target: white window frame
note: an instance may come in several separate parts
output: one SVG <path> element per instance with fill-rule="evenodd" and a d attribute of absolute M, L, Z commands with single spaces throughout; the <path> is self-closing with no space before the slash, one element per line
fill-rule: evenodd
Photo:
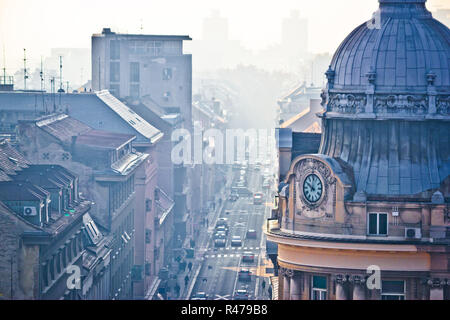
<path fill-rule="evenodd" d="M 317 300 L 327 300 L 328 292 L 328 280 L 326 276 L 317 275 L 312 275 L 311 278 L 311 300 L 316 300 L 314 299 L 314 294 L 316 291 L 319 295 L 319 299 Z M 314 288 L 314 278 L 315 276 L 318 277 L 322 277 L 326 279 L 326 285 L 327 289 L 318 288 Z"/>
<path fill-rule="evenodd" d="M 382 280 L 381 287 L 381 300 L 383 300 L 383 296 L 390 296 L 403 297 L 403 299 L 396 299 L 399 300 L 406 300 L 406 281 L 404 280 L 393 280 L 389 279 L 391 280 Z M 399 281 L 403 282 L 403 293 L 383 293 L 383 281 Z"/>
<path fill-rule="evenodd" d="M 388 236 L 389 232 L 389 214 L 386 212 L 368 212 L 367 215 L 367 235 L 372 236 Z M 377 216 L 377 223 L 376 230 L 377 228 L 377 233 L 370 233 L 370 215 L 372 214 L 376 214 Z M 386 215 L 386 234 L 380 234 L 380 220 L 379 218 L 381 214 Z"/>

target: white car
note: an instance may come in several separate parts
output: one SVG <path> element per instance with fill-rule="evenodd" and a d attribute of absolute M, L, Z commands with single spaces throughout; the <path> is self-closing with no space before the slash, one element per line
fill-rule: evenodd
<path fill-rule="evenodd" d="M 242 241 L 240 236 L 233 236 L 231 240 L 231 246 L 242 246 Z"/>

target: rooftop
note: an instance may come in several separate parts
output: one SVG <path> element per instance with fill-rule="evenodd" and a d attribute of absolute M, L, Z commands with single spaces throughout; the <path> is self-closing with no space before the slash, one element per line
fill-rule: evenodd
<path fill-rule="evenodd" d="M 114 97 L 107 91 L 102 91 L 94 93 L 73 93 L 53 94 L 45 92 L 22 92 L 18 91 L 4 92 L 0 92 L 0 111 L 15 112 L 21 113 L 21 120 L 33 120 L 39 117 L 53 113 L 66 114 L 77 120 L 81 121 L 92 128 L 136 135 L 136 142 L 149 143 L 155 143 L 163 136 L 162 132 L 140 116 L 122 102 Z"/>
<path fill-rule="evenodd" d="M 132 38 L 142 38 L 146 39 L 163 40 L 193 40 L 187 35 L 160 35 L 138 34 L 126 34 L 118 33 L 111 31 L 111 28 L 103 28 L 102 33 L 93 34 L 92 37 L 118 36 Z"/>
<path fill-rule="evenodd" d="M 119 148 L 125 144 L 130 142 L 135 139 L 135 136 L 128 134 L 95 130 L 83 123 L 65 114 L 56 114 L 40 118 L 36 121 L 36 125 L 43 130 L 57 139 L 62 142 L 69 143 L 75 142 L 78 145 L 84 145 L 104 149 L 115 149 Z M 72 137 L 76 137 L 76 139 L 72 141 Z"/>

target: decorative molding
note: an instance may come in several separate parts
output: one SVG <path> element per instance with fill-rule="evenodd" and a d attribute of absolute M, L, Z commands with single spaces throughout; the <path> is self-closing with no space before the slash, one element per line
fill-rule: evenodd
<path fill-rule="evenodd" d="M 355 285 L 364 285 L 366 281 L 366 277 L 363 275 L 353 275 L 349 277 L 349 282 L 354 284 Z"/>
<path fill-rule="evenodd" d="M 375 95 L 374 112 L 377 114 L 416 114 L 420 115 L 428 113 L 428 95 Z"/>
<path fill-rule="evenodd" d="M 327 110 L 333 112 L 352 114 L 362 113 L 365 112 L 365 107 L 367 103 L 367 98 L 365 94 L 342 94 L 330 94 L 329 101 Z"/>
<path fill-rule="evenodd" d="M 333 218 L 332 212 L 328 212 L 327 209 L 330 195 L 328 194 L 331 192 L 335 194 L 336 179 L 328 166 L 321 161 L 311 158 L 307 158 L 300 161 L 296 166 L 294 170 L 295 174 L 294 177 L 295 181 L 294 188 L 294 206 L 296 214 L 299 215 L 316 218 L 321 217 Z M 311 174 L 316 174 L 322 182 L 323 190 L 321 199 L 314 203 L 309 202 L 305 197 L 303 193 L 303 188 L 304 180 Z M 334 196 L 331 199 L 335 201 Z"/>
<path fill-rule="evenodd" d="M 334 112 L 344 114 L 357 114 L 370 112 L 368 102 L 369 96 L 373 96 L 373 113 L 381 115 L 391 115 L 395 114 L 406 115 L 423 115 L 436 112 L 439 115 L 450 115 L 450 95 L 412 94 L 378 94 L 370 95 L 366 93 L 330 93 L 322 92 L 321 97 L 321 103 L 328 112 Z M 435 108 L 429 105 L 435 105 Z"/>
<path fill-rule="evenodd" d="M 436 100 L 436 110 L 437 114 L 444 115 L 450 115 L 450 96 L 438 96 Z"/>
<path fill-rule="evenodd" d="M 432 278 L 428 279 L 427 278 L 426 283 L 427 285 L 432 288 L 442 288 L 447 285 L 450 285 L 450 280 L 446 279 L 433 278 L 431 279 Z"/>
<path fill-rule="evenodd" d="M 295 272 L 294 270 L 282 267 L 280 267 L 279 270 L 279 274 L 282 276 L 289 277 L 289 278 L 293 277 Z"/>

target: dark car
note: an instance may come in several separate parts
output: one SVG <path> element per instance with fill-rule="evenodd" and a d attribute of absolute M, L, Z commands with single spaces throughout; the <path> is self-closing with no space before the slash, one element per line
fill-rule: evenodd
<path fill-rule="evenodd" d="M 234 295 L 233 299 L 236 300 L 248 300 L 249 298 L 249 294 L 248 296 L 247 290 L 243 289 L 239 290 L 237 290 Z"/>
<path fill-rule="evenodd" d="M 226 218 L 220 218 L 217 220 L 216 227 L 219 226 L 228 226 L 228 219 Z"/>
<path fill-rule="evenodd" d="M 244 252 L 242 257 L 242 261 L 245 262 L 250 262 L 250 263 L 254 262 L 255 256 L 252 252 Z"/>
<path fill-rule="evenodd" d="M 240 281 L 244 281 L 246 282 L 251 281 L 251 274 L 250 270 L 246 269 L 241 269 L 238 274 L 238 280 Z"/>
<path fill-rule="evenodd" d="M 239 196 L 238 194 L 233 194 L 235 193 L 231 194 L 228 196 L 228 200 L 232 202 L 234 202 L 238 200 Z"/>
<path fill-rule="evenodd" d="M 206 300 L 208 299 L 208 295 L 204 292 L 199 292 L 190 300 Z"/>
<path fill-rule="evenodd" d="M 247 239 L 255 239 L 257 238 L 257 234 L 256 230 L 252 229 L 249 229 L 247 232 Z"/>
<path fill-rule="evenodd" d="M 229 228 L 227 227 L 229 226 L 221 225 L 220 226 L 216 226 L 215 230 L 217 231 L 215 232 L 225 232 L 226 235 L 228 235 Z"/>
<path fill-rule="evenodd" d="M 217 231 L 214 235 L 214 239 L 226 239 L 227 233 L 224 231 Z"/>
<path fill-rule="evenodd" d="M 219 238 L 215 240 L 214 243 L 215 247 L 225 247 L 226 243 L 226 239 L 222 238 Z"/>
<path fill-rule="evenodd" d="M 242 241 L 240 236 L 233 236 L 231 240 L 231 246 L 240 246 L 242 245 Z"/>

